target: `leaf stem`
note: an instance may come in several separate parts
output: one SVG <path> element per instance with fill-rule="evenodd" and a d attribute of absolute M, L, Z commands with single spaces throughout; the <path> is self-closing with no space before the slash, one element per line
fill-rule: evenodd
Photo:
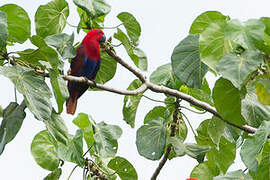
<path fill-rule="evenodd" d="M 70 180 L 70 178 L 73 173 L 78 166 L 77 164 L 72 170 L 70 174 L 67 179 L 68 180 Z"/>
<path fill-rule="evenodd" d="M 165 103 L 165 102 L 160 100 L 156 100 L 145 95 L 141 95 L 144 97 L 152 101 L 161 103 Z"/>
<path fill-rule="evenodd" d="M 197 114 L 203 114 L 207 112 L 206 110 L 205 112 L 205 110 L 201 112 L 197 111 L 195 111 L 184 106 L 181 106 L 179 107 L 190 111 Z"/>
<path fill-rule="evenodd" d="M 187 117 L 184 113 L 180 111 L 183 116 L 184 116 L 188 123 L 194 135 L 194 136 L 198 136 L 197 135 L 195 131 Z"/>

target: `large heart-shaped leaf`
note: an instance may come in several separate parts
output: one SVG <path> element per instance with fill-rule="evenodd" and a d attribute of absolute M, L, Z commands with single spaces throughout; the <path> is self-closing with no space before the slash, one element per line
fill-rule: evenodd
<path fill-rule="evenodd" d="M 224 78 L 230 80 L 233 84 L 233 85 L 239 89 L 241 89 L 242 86 L 249 74 L 256 70 L 260 64 L 261 63 L 263 62 L 263 58 L 261 54 L 259 52 L 255 51 L 250 51 L 248 50 L 243 53 L 239 55 L 239 54 L 230 53 L 226 55 L 218 62 L 216 66 L 217 70 L 222 76 Z"/>
<path fill-rule="evenodd" d="M 1 7 L 0 6 L 0 10 L 6 13 L 7 15 L 8 32 L 9 34 L 8 40 L 11 42 L 15 42 L 22 43 L 26 41 L 30 36 L 31 32 L 31 23 L 29 18 L 28 15 L 24 9 L 17 5 L 13 4 L 8 4 Z"/>
<path fill-rule="evenodd" d="M 42 130 L 44 131 L 39 132 L 34 138 L 31 145 L 31 152 L 34 157 L 35 160 L 38 165 L 45 169 L 52 171 L 57 168 L 60 162 L 60 160 L 57 156 L 54 145 L 50 136 L 47 130 Z"/>
<path fill-rule="evenodd" d="M 104 1 L 106 0 L 73 0 L 74 3 L 79 7 L 85 11 L 86 11 L 89 16 L 93 19 L 97 17 L 99 17 L 109 13 L 111 9 L 111 6 Z"/>
<path fill-rule="evenodd" d="M 200 60 L 199 47 L 199 37 L 198 33 L 193 35 L 188 36 L 183 40 L 175 47 L 171 57 L 172 66 L 172 70 L 173 70 L 175 76 L 178 78 L 188 86 L 197 89 L 201 87 L 204 75 L 208 71 L 208 67 Z"/>
<path fill-rule="evenodd" d="M 10 67 L 4 66 L 6 67 L 0 67 L 0 74 L 1 74 L 9 78 L 14 84 L 17 90 L 24 95 L 25 101 L 26 104 L 29 109 L 35 116 L 38 120 L 41 120 L 46 121 L 51 119 L 51 115 L 52 107 L 50 100 L 51 96 L 52 96 L 51 92 L 49 88 L 45 82 L 43 77 L 39 76 L 32 70 L 28 68 L 22 67 L 17 65 L 17 66 Z"/>
<path fill-rule="evenodd" d="M 66 20 L 69 15 L 69 10 L 68 3 L 64 0 L 54 0 L 48 3 L 49 4 L 39 6 L 38 10 L 36 11 L 35 18 L 36 31 L 37 35 L 38 35 L 44 38 L 50 35 L 54 34 L 58 34 L 62 32 L 66 24 Z"/>
<path fill-rule="evenodd" d="M 194 177 L 195 179 L 195 177 L 200 180 L 212 180 L 215 176 L 219 175 L 219 170 L 212 162 L 206 161 L 205 162 L 198 164 L 192 171 L 190 177 Z"/>
<path fill-rule="evenodd" d="M 264 35 L 265 25 L 264 27 L 264 22 L 260 20 L 251 19 L 246 22 L 242 24 L 239 20 L 233 20 L 229 21 L 224 30 L 224 39 L 227 40 L 231 40 L 245 48 L 256 50 L 256 43 L 260 41 L 262 41 L 262 39 Z"/>
<path fill-rule="evenodd" d="M 95 131 L 94 136 L 95 142 L 94 147 L 95 145 L 96 150 L 100 156 L 105 157 L 113 157 L 116 153 L 118 148 L 118 144 L 117 139 L 119 139 L 122 134 L 122 130 L 119 126 L 113 125 L 109 125 L 103 122 L 96 124 L 94 131 Z"/>
<path fill-rule="evenodd" d="M 166 128 L 167 124 L 164 118 L 159 117 L 157 118 L 152 120 L 146 124 L 142 126 L 137 130 L 136 143 L 137 149 L 140 155 L 145 157 L 145 158 L 153 160 L 157 160 L 160 159 L 164 152 L 164 150 L 166 143 Z"/>

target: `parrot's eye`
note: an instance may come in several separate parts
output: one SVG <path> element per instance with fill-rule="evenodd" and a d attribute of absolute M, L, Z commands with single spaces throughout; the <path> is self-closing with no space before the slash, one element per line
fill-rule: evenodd
<path fill-rule="evenodd" d="M 101 31 L 99 30 L 97 30 L 97 33 L 101 33 Z"/>

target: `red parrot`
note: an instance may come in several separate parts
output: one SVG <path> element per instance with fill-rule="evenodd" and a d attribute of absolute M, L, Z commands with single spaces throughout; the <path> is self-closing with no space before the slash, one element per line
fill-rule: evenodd
<path fill-rule="evenodd" d="M 70 67 L 71 71 L 70 75 L 75 76 L 82 76 L 87 78 L 90 80 L 94 80 L 100 66 L 100 48 L 99 43 L 101 42 L 105 42 L 106 38 L 103 32 L 104 31 L 102 31 L 98 29 L 94 29 L 94 30 L 89 31 L 85 37 L 84 38 L 81 45 L 77 48 L 76 56 L 71 60 L 71 64 Z M 74 114 L 76 110 L 77 103 L 77 99 L 89 88 L 89 85 L 81 83 L 79 83 L 68 81 L 69 98 L 67 100 L 66 105 L 66 109 L 68 114 Z"/>

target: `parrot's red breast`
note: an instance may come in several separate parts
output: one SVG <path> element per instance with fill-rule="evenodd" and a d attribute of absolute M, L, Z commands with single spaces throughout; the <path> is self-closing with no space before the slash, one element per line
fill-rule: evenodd
<path fill-rule="evenodd" d="M 99 69 L 100 65 L 100 48 L 99 43 L 101 42 L 105 42 L 105 37 L 104 32 L 98 29 L 94 29 L 94 30 L 89 31 L 85 37 L 84 38 L 81 45 L 77 48 L 76 55 L 71 61 L 71 65 L 70 66 L 71 71 L 70 75 L 75 76 L 83 76 L 91 80 L 94 80 Z M 67 100 L 66 106 L 68 115 L 69 114 L 74 114 L 76 110 L 77 103 L 77 99 L 90 87 L 86 84 L 73 82 L 69 81 L 68 83 L 69 97 Z"/>

